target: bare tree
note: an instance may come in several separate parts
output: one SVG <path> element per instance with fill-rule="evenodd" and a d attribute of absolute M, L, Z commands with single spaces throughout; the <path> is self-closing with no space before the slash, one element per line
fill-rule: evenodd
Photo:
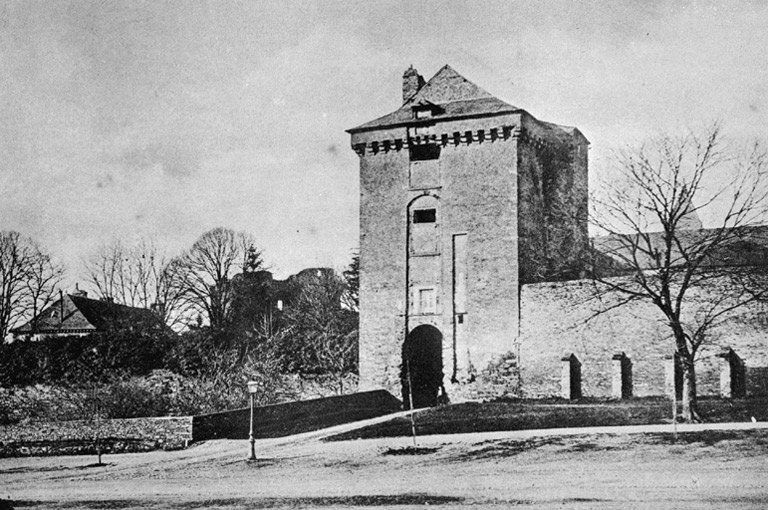
<path fill-rule="evenodd" d="M 63 267 L 57 264 L 31 239 L 14 231 L 2 231 L 0 235 L 0 341 L 5 338 L 11 327 L 24 320 L 33 320 L 41 309 L 50 302 L 63 275 Z"/>
<path fill-rule="evenodd" d="M 33 334 L 37 333 L 38 327 L 37 320 L 39 313 L 55 300 L 58 289 L 64 276 L 64 266 L 52 260 L 50 256 L 35 246 L 35 253 L 30 262 L 30 269 L 26 283 L 30 308 L 28 314 L 30 318 L 31 332 Z"/>
<path fill-rule="evenodd" d="M 227 325 L 230 318 L 232 298 L 231 278 L 239 271 L 255 271 L 262 266 L 261 253 L 254 248 L 254 240 L 250 235 L 223 228 L 216 228 L 203 234 L 188 251 L 171 262 L 169 274 L 171 285 L 179 299 L 181 309 L 186 316 L 201 315 L 214 330 L 221 330 Z"/>
<path fill-rule="evenodd" d="M 618 155 L 609 180 L 603 182 L 593 200 L 592 220 L 608 236 L 599 238 L 593 271 L 601 291 L 620 296 L 611 308 L 637 301 L 646 301 L 655 305 L 667 325 L 674 342 L 674 352 L 681 362 L 683 371 L 683 417 L 688 421 L 698 420 L 695 363 L 700 348 L 709 338 L 708 331 L 731 312 L 753 301 L 764 298 L 768 290 L 764 273 L 740 264 L 732 256 L 743 243 L 765 248 L 766 243 L 756 238 L 764 231 L 753 227 L 766 219 L 766 152 L 756 143 L 743 152 L 723 141 L 719 127 L 715 124 L 700 135 L 690 133 L 683 136 L 662 136 L 649 141 L 638 148 L 624 150 Z M 698 214 L 706 214 L 714 222 L 715 228 L 703 229 Z M 711 291 L 713 285 L 722 283 L 716 292 Z"/>
<path fill-rule="evenodd" d="M 102 299 L 114 300 L 123 304 L 132 304 L 123 300 L 125 292 L 120 285 L 122 279 L 123 267 L 126 262 L 126 250 L 121 242 L 117 241 L 110 244 L 102 246 L 86 260 L 83 263 L 85 270 L 86 279 L 95 289 L 97 296 Z"/>
<path fill-rule="evenodd" d="M 174 270 L 169 259 L 157 249 L 156 245 L 150 240 L 143 240 L 135 245 L 128 246 L 119 241 L 101 246 L 84 262 L 86 280 L 93 288 L 97 297 L 134 307 L 151 308 L 169 325 L 173 325 L 179 318 L 177 311 L 180 298 L 175 288 L 171 285 L 172 281 L 171 275 Z"/>

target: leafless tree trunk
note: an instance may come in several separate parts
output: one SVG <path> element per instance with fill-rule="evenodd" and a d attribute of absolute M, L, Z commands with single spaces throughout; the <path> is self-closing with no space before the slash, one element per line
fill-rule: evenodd
<path fill-rule="evenodd" d="M 662 136 L 633 149 L 627 149 L 619 154 L 608 178 L 602 182 L 592 200 L 592 222 L 606 236 L 596 238 L 593 272 L 601 292 L 616 293 L 622 297 L 615 307 L 641 300 L 653 303 L 669 326 L 676 354 L 681 358 L 684 376 L 683 415 L 687 421 L 698 420 L 695 360 L 713 325 L 730 312 L 753 301 L 765 298 L 768 290 L 764 273 L 756 272 L 754 268 L 735 266 L 730 258 L 744 244 L 766 247 L 765 241 L 756 238 L 763 232 L 753 226 L 766 219 L 766 153 L 757 143 L 744 150 L 724 144 L 718 125 L 714 125 L 700 135 L 692 133 L 680 137 Z M 699 213 L 716 219 L 714 228 L 702 228 Z M 727 282 L 728 291 L 712 292 L 708 290 L 715 282 Z"/>
<path fill-rule="evenodd" d="M 29 238 L 13 231 L 2 231 L 0 235 L 0 342 L 4 339 L 11 328 L 23 320 L 33 320 L 37 314 L 52 298 L 63 275 L 63 268 L 57 264 Z"/>
<path fill-rule="evenodd" d="M 205 318 L 212 329 L 221 329 L 226 325 L 230 317 L 232 294 L 230 285 L 232 276 L 237 272 L 245 269 L 254 270 L 261 266 L 261 253 L 253 248 L 254 242 L 252 237 L 245 233 L 223 228 L 216 228 L 203 234 L 187 252 L 172 261 L 170 268 L 171 287 L 178 297 L 182 313 L 189 317 L 200 313 Z"/>
<path fill-rule="evenodd" d="M 126 260 L 126 249 L 121 242 L 116 241 L 111 244 L 102 246 L 88 259 L 84 261 L 86 279 L 95 289 L 97 296 L 102 299 L 111 299 L 124 304 L 131 304 L 124 301 L 125 291 L 121 286 L 123 267 Z"/>
<path fill-rule="evenodd" d="M 152 309 L 171 327 L 178 320 L 177 305 L 179 297 L 172 285 L 172 269 L 169 259 L 158 250 L 152 241 L 144 240 L 133 246 L 127 246 L 119 241 L 100 247 L 90 258 L 84 261 L 86 281 L 92 286 L 98 298 L 105 299 L 130 306 Z"/>
<path fill-rule="evenodd" d="M 39 313 L 55 300 L 57 291 L 64 275 L 64 267 L 54 261 L 46 254 L 36 247 L 36 253 L 31 261 L 30 268 L 29 277 L 26 283 L 31 308 L 29 312 L 29 316 L 31 321 L 31 333 L 35 334 L 38 330 L 37 320 Z"/>

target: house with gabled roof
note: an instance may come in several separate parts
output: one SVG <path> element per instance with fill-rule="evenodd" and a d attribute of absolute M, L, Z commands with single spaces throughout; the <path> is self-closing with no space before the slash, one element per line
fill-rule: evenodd
<path fill-rule="evenodd" d="M 161 318 L 149 309 L 140 308 L 117 304 L 109 300 L 89 299 L 85 291 L 78 290 L 72 294 L 61 294 L 59 298 L 30 321 L 19 327 L 12 329 L 11 333 L 14 340 L 25 339 L 39 340 L 43 338 L 73 336 L 83 336 L 104 333 L 117 329 L 141 329 L 145 331 L 149 329 L 165 330 L 166 327 Z"/>

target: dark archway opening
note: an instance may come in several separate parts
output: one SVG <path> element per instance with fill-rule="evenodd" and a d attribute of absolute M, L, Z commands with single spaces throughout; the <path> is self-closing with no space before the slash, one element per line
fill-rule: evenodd
<path fill-rule="evenodd" d="M 570 377 L 569 386 L 569 399 L 574 400 L 580 399 L 582 396 L 582 375 L 581 371 L 582 365 L 576 356 L 572 354 L 569 360 Z"/>
<path fill-rule="evenodd" d="M 746 381 L 744 364 L 741 359 L 734 351 L 729 350 L 728 361 L 730 365 L 730 382 L 731 398 L 744 398 L 746 395 Z"/>
<path fill-rule="evenodd" d="M 442 335 L 438 329 L 429 325 L 421 325 L 412 330 L 408 335 L 403 345 L 401 370 L 402 396 L 405 409 L 410 409 L 411 398 L 415 409 L 437 405 L 439 393 L 442 387 L 443 375 L 442 346 Z"/>
<path fill-rule="evenodd" d="M 613 396 L 623 399 L 630 399 L 633 395 L 632 363 L 629 357 L 623 352 L 614 355 L 612 359 L 614 364 Z"/>
<path fill-rule="evenodd" d="M 621 398 L 626 399 L 631 398 L 633 395 L 632 362 L 628 357 L 624 357 L 621 362 Z"/>

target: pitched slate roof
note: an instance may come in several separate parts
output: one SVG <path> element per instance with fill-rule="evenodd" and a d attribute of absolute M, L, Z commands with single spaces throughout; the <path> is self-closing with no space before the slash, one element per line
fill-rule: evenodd
<path fill-rule="evenodd" d="M 149 325 L 158 322 L 157 316 L 148 309 L 125 306 L 106 301 L 90 299 L 85 297 L 71 295 L 70 298 L 78 309 L 89 323 L 99 330 L 104 330 L 115 325 L 120 324 L 126 325 L 140 323 Z"/>
<path fill-rule="evenodd" d="M 151 310 L 116 304 L 112 302 L 92 299 L 79 295 L 67 295 L 58 300 L 41 312 L 36 318 L 37 326 L 37 333 L 65 335 L 70 333 L 97 332 L 102 332 L 114 327 L 124 328 L 138 326 L 164 328 L 164 324 Z M 20 335 L 32 333 L 33 320 L 23 325 L 12 330 L 13 334 Z"/>
<path fill-rule="evenodd" d="M 413 121 L 413 115 L 412 108 L 421 104 L 431 103 L 440 107 L 441 112 L 434 116 L 435 119 L 465 117 L 480 115 L 518 112 L 520 109 L 495 97 L 462 76 L 449 66 L 445 65 L 412 97 L 408 100 L 396 111 L 369 122 L 348 130 L 349 133 L 369 130 L 408 123 Z"/>
<path fill-rule="evenodd" d="M 768 226 L 760 225 L 731 229 L 725 232 L 725 238 L 710 255 L 703 264 L 708 267 L 768 267 Z M 647 232 L 641 236 L 636 234 L 596 236 L 591 238 L 593 247 L 598 253 L 609 257 L 615 264 L 611 269 L 617 270 L 628 269 L 635 267 L 652 268 L 657 266 L 648 252 L 655 248 L 661 253 L 665 251 L 664 232 Z M 718 229 L 682 229 L 676 236 L 683 243 L 708 243 L 707 239 L 724 231 Z M 684 263 L 679 252 L 673 249 L 673 265 Z M 628 264 L 634 258 L 638 259 L 636 263 Z M 638 244 L 640 248 L 632 248 Z"/>

